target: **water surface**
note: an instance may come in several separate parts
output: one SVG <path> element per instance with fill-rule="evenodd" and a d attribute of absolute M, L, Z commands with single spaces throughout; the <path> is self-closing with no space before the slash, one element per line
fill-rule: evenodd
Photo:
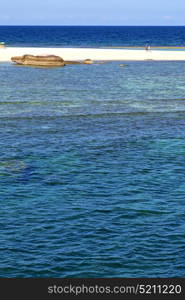
<path fill-rule="evenodd" d="M 0 162 L 0 277 L 162 277 L 185 277 L 184 263 L 185 257 L 185 215 L 184 202 L 185 196 L 184 169 L 185 137 L 185 89 L 184 84 L 185 62 L 126 62 L 126 67 L 120 67 L 120 61 L 101 65 L 73 65 L 62 68 L 45 69 L 41 68 L 18 67 L 7 63 L 0 64 L 0 147 L 1 151 Z"/>

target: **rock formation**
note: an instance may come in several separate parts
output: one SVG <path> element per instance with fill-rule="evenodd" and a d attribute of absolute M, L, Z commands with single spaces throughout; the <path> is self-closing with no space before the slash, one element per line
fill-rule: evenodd
<path fill-rule="evenodd" d="M 79 61 L 64 61 L 65 65 L 72 65 L 81 64 L 81 62 Z"/>
<path fill-rule="evenodd" d="M 83 61 L 64 61 L 64 62 L 66 65 L 71 64 L 93 64 L 93 61 L 91 59 L 87 59 Z"/>
<path fill-rule="evenodd" d="M 45 67 L 54 66 L 60 66 L 81 64 L 93 64 L 93 62 L 91 59 L 87 59 L 83 61 L 64 61 L 61 57 L 53 55 L 41 56 L 36 56 L 28 54 L 26 54 L 22 56 L 15 56 L 11 58 L 12 62 L 14 62 L 21 65 L 34 66 L 47 66 Z"/>
<path fill-rule="evenodd" d="M 37 56 L 26 54 L 27 55 L 20 56 L 16 56 L 11 58 L 12 61 L 18 64 L 24 65 L 41 66 L 64 66 L 65 64 L 64 60 L 61 57 L 53 55 L 41 56 Z"/>
<path fill-rule="evenodd" d="M 85 64 L 93 64 L 93 61 L 91 59 L 87 59 L 82 62 Z"/>

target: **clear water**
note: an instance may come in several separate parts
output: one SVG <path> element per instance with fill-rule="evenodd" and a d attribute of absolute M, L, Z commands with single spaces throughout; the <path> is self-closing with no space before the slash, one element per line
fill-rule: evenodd
<path fill-rule="evenodd" d="M 83 66 L 70 66 L 62 68 L 48 69 L 17 67 L 4 63 L 0 67 L 1 97 L 0 101 L 1 113 L 1 130 L 0 193 L 1 209 L 0 213 L 1 267 L 0 276 L 15 277 L 154 277 L 184 276 L 185 233 L 184 229 L 185 213 L 184 204 L 185 192 L 184 177 L 185 173 L 184 164 L 185 143 L 184 122 L 185 103 L 184 98 L 184 77 L 185 63 L 130 62 L 122 69 L 118 62 L 101 65 Z"/>
<path fill-rule="evenodd" d="M 185 62 L 146 62 L 126 62 L 124 67 L 120 67 L 120 62 L 112 62 L 99 65 L 73 65 L 62 68 L 38 68 L 15 66 L 8 63 L 0 63 L 0 237 L 0 277 L 143 277 L 185 277 L 185 271 L 185 169 L 184 165 L 185 155 Z"/>

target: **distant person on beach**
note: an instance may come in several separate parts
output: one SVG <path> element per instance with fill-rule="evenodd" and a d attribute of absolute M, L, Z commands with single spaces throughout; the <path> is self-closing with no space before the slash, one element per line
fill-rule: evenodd
<path fill-rule="evenodd" d="M 5 43 L 4 42 L 0 42 L 0 48 L 5 48 Z"/>
<path fill-rule="evenodd" d="M 150 45 L 146 45 L 145 48 L 146 51 L 151 50 L 151 46 Z"/>

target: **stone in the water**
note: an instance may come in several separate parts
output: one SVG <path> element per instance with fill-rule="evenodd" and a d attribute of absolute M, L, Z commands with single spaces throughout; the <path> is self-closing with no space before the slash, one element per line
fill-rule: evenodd
<path fill-rule="evenodd" d="M 81 64 L 81 62 L 79 61 L 65 61 L 65 63 L 64 61 L 65 65 L 74 65 Z"/>
<path fill-rule="evenodd" d="M 93 60 L 89 59 L 86 59 L 82 62 L 85 64 L 93 64 Z"/>
<path fill-rule="evenodd" d="M 11 58 L 11 61 L 16 63 L 17 64 L 21 65 L 34 66 L 41 66 L 45 67 L 54 66 L 76 65 L 83 64 L 93 64 L 93 60 L 89 59 L 85 59 L 84 61 L 64 61 L 61 57 L 53 55 L 34 55 L 26 54 L 22 56 L 15 56 Z"/>
<path fill-rule="evenodd" d="M 64 66 L 65 64 L 64 60 L 61 57 L 53 55 L 41 56 L 36 56 L 28 54 L 21 56 L 16 56 L 11 58 L 12 61 L 18 64 L 24 65 L 39 66 Z"/>

